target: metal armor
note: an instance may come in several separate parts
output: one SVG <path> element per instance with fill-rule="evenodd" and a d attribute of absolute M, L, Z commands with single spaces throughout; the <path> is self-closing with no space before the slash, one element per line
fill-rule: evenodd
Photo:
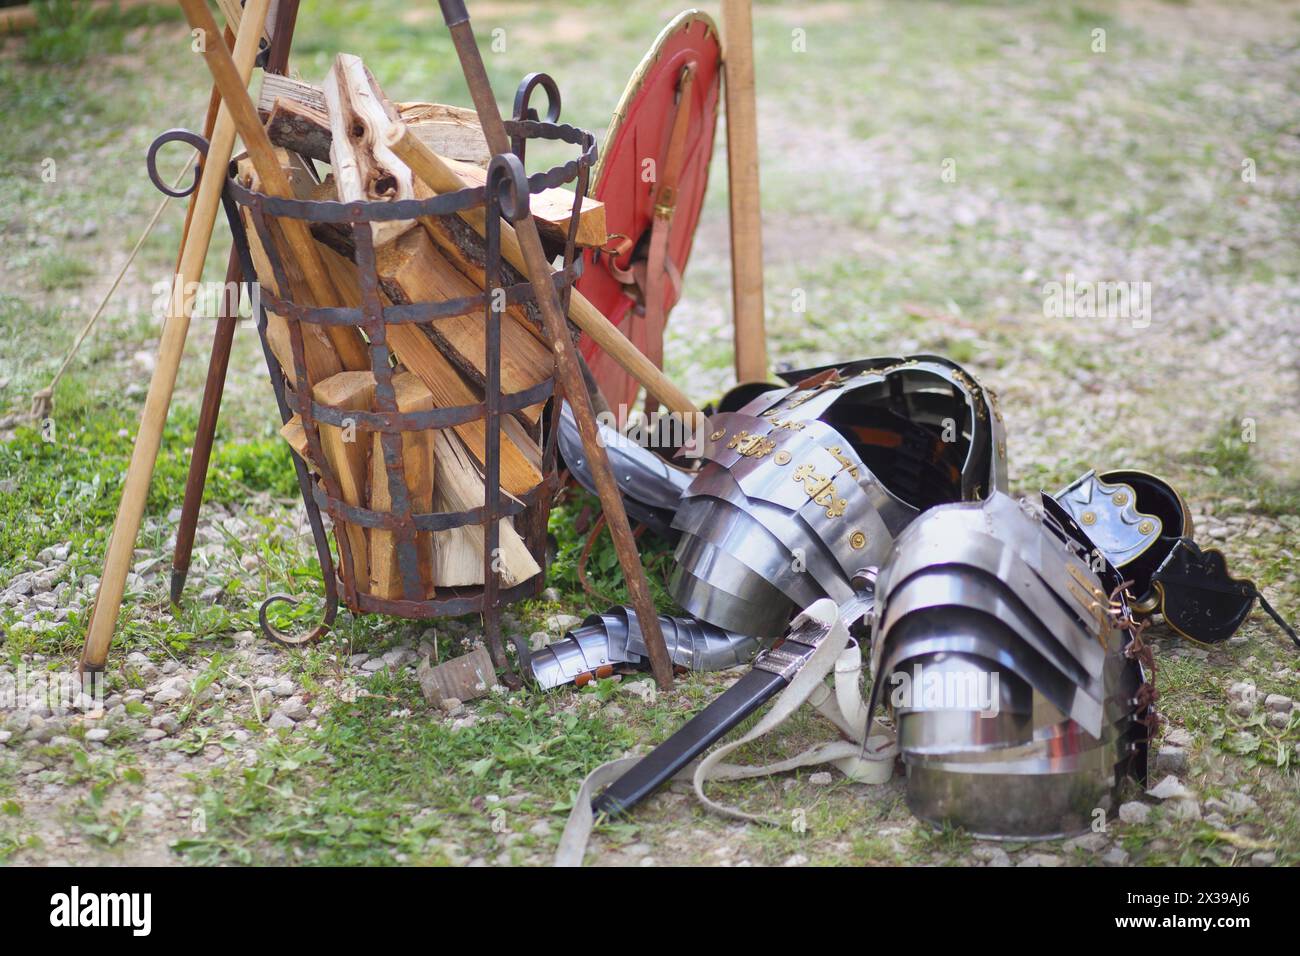
<path fill-rule="evenodd" d="M 672 525 L 681 534 L 671 586 L 673 596 L 689 614 L 725 629 L 771 638 L 779 637 L 794 612 L 827 596 L 841 606 L 857 597 L 890 551 L 896 535 L 924 509 L 945 502 L 978 499 L 1006 484 L 1005 445 L 1000 415 L 992 398 L 958 365 L 936 356 L 878 358 L 814 372 L 792 387 L 761 392 L 738 411 L 714 415 L 702 451 L 704 464 L 685 490 Z"/>
<path fill-rule="evenodd" d="M 1096 572 L 1091 543 L 1081 537 L 1067 514 L 1046 497 L 1041 506 L 996 492 L 983 502 L 947 505 L 931 509 L 902 534 L 878 577 L 874 616 L 872 708 L 887 701 L 895 715 L 900 750 L 908 772 L 908 805 L 917 816 L 935 824 L 951 823 L 983 837 L 1052 838 L 1088 829 L 1097 808 L 1110 809 L 1113 789 L 1127 769 L 1144 778 L 1150 690 L 1133 648 L 1119 576 L 1109 564 Z"/>
<path fill-rule="evenodd" d="M 582 685 L 594 677 L 608 676 L 618 664 L 637 665 L 648 659 L 648 652 L 635 615 L 626 607 L 612 607 L 604 613 L 589 616 L 580 627 L 569 631 L 562 640 L 548 645 L 530 658 L 533 675 L 539 687 L 545 690 L 570 682 Z M 660 615 L 659 620 L 670 657 L 674 665 L 696 671 L 718 670 L 750 662 L 760 649 L 760 643 L 752 637 L 728 632 L 708 624 L 685 618 Z"/>

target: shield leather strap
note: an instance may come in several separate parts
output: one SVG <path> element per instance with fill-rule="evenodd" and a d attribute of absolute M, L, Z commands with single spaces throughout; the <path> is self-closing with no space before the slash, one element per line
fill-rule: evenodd
<path fill-rule="evenodd" d="M 684 159 L 691 100 L 690 93 L 697 66 L 693 60 L 682 68 L 666 157 L 658 173 L 644 292 L 645 319 L 651 330 L 661 330 L 651 341 L 652 351 L 649 357 L 661 368 L 663 364 L 662 331 L 666 323 L 666 283 L 673 283 L 673 300 L 680 292 L 680 273 L 668 257 L 668 245 L 675 209 L 678 180 Z M 647 411 L 652 412 L 656 403 L 652 396 L 647 396 Z"/>
<path fill-rule="evenodd" d="M 577 288 L 654 363 L 662 367 L 664 324 L 678 297 L 707 185 L 719 96 L 721 52 L 717 28 L 707 14 L 689 9 L 672 20 L 662 31 L 632 77 L 616 109 L 593 177 L 592 196 L 605 203 L 609 233 L 622 241 L 611 248 L 587 251 Z M 632 406 L 640 387 L 585 335 L 579 347 L 611 408 Z M 654 163 L 653 178 L 647 176 L 648 163 Z"/>

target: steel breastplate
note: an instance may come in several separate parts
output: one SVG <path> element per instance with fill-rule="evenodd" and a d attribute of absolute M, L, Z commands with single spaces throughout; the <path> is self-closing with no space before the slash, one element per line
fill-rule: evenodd
<path fill-rule="evenodd" d="M 862 581 L 887 559 L 896 535 L 925 508 L 940 502 L 979 498 L 1005 485 L 1005 449 L 1000 416 L 982 388 L 957 365 L 935 356 L 871 359 L 837 369 L 822 370 L 792 386 L 762 392 L 736 411 L 714 415 L 700 454 L 705 462 L 685 490 L 672 526 L 681 535 L 670 587 L 675 599 L 692 615 L 721 627 L 771 639 L 781 634 L 794 611 L 826 596 L 842 605 L 862 589 Z"/>

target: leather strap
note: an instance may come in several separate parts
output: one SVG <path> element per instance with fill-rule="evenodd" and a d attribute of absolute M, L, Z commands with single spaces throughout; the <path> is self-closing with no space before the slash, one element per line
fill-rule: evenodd
<path fill-rule="evenodd" d="M 649 350 L 647 356 L 658 368 L 663 366 L 663 330 L 666 325 L 668 305 L 667 286 L 672 283 L 674 301 L 678 291 L 679 281 L 674 281 L 677 270 L 669 266 L 668 247 L 676 205 L 678 183 L 684 162 L 691 109 L 691 94 L 697 64 L 693 61 L 685 64 L 680 73 L 671 131 L 665 157 L 658 169 L 646 273 L 643 286 L 646 324 L 651 333 L 648 337 Z M 649 414 L 656 410 L 657 404 L 652 396 L 647 396 L 646 409 Z"/>
<path fill-rule="evenodd" d="M 704 791 L 710 781 L 754 778 L 830 762 L 856 782 L 877 784 L 887 782 L 892 776 L 897 747 L 891 732 L 873 723 L 876 734 L 868 734 L 866 722 L 867 709 L 860 695 L 860 681 L 862 666 L 860 649 L 837 618 L 835 603 L 823 599 L 808 609 L 806 616 L 830 614 L 833 625 L 830 635 L 822 642 L 764 717 L 747 734 L 714 750 L 697 765 L 693 778 L 696 796 L 705 807 L 724 816 L 778 827 L 783 822 L 766 816 L 752 814 L 711 801 Z M 786 760 L 757 767 L 723 763 L 725 756 L 764 736 L 790 718 L 806 702 L 810 702 L 849 739 L 820 744 Z M 833 669 L 835 676 L 835 694 L 826 687 L 825 678 Z"/>
<path fill-rule="evenodd" d="M 615 816 L 625 813 L 664 784 L 786 685 L 786 679 L 767 671 L 755 669 L 749 672 L 613 783 L 592 805 L 593 812 Z"/>
<path fill-rule="evenodd" d="M 891 733 L 873 724 L 878 734 L 865 734 L 867 710 L 859 691 L 862 666 L 860 647 L 850 639 L 834 602 L 823 598 L 794 620 L 792 637 L 778 647 L 784 651 L 785 670 L 780 673 L 757 666 L 645 758 L 627 757 L 599 766 L 582 782 L 554 860 L 556 866 L 581 866 L 596 812 L 622 813 L 670 779 L 692 778 L 697 796 L 706 807 L 724 815 L 764 823 L 779 822 L 725 807 L 708 799 L 703 790 L 709 781 L 753 778 L 829 762 L 855 781 L 881 784 L 891 778 L 897 749 Z M 809 702 L 847 738 L 817 745 L 790 759 L 757 767 L 721 763 L 723 758 L 741 746 L 769 732 L 793 714 L 805 702 Z M 725 745 L 695 765 L 690 761 L 784 686 L 784 690 L 766 716 L 742 739 Z M 797 642 L 798 628 L 809 620 L 830 628 L 828 635 L 814 647 Z M 827 687 L 825 677 L 834 671 L 834 691 Z M 593 802 L 593 794 L 608 783 L 608 789 Z"/>

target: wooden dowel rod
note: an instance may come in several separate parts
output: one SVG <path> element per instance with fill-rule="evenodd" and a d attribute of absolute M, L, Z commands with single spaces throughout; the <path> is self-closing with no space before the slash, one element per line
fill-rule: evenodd
<path fill-rule="evenodd" d="M 197 284 L 201 277 L 235 140 L 235 129 L 225 102 L 221 105 L 194 201 L 194 211 L 175 280 L 180 287 L 173 290 L 163 328 L 156 366 L 150 383 L 100 581 L 80 662 L 82 672 L 102 671 L 116 625 L 153 472 L 182 356 Z M 236 37 L 233 78 L 247 98 L 245 87 L 251 74 L 270 0 L 249 0 L 244 26 Z M 209 47 L 219 47 L 230 61 L 230 55 L 209 14 Z"/>
<path fill-rule="evenodd" d="M 763 263 L 751 5 L 751 0 L 722 0 L 723 56 L 729 187 L 735 373 L 738 382 L 766 381 L 769 373 L 764 310 Z"/>

